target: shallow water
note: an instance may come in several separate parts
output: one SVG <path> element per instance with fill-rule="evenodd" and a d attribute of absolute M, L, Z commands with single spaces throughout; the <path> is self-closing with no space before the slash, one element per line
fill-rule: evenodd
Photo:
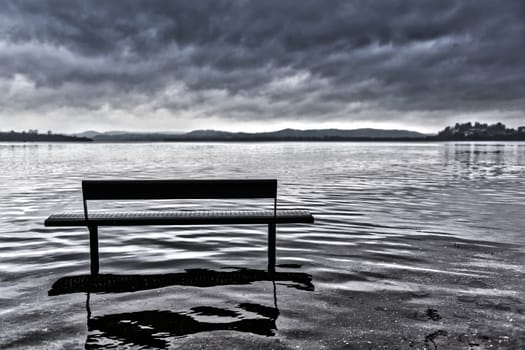
<path fill-rule="evenodd" d="M 115 144 L 0 144 L 0 348 L 91 348 L 111 346 L 131 348 L 207 347 L 267 348 L 419 348 L 472 349 L 525 347 L 524 248 L 525 240 L 525 143 L 123 143 Z M 45 228 L 42 221 L 53 212 L 82 209 L 80 181 L 86 178 L 278 178 L 279 208 L 311 210 L 316 219 L 315 225 L 280 225 L 277 234 L 277 269 L 282 278 L 274 281 L 266 275 L 266 226 L 117 227 L 100 229 L 101 274 L 124 275 L 140 286 L 135 291 L 114 289 L 123 282 L 110 275 L 104 285 L 114 283 L 110 290 L 92 289 L 88 299 L 85 280 L 70 280 L 58 295 L 47 295 L 55 282 L 64 277 L 89 274 L 88 234 L 83 228 Z M 202 208 L 270 208 L 272 203 L 262 201 L 148 201 L 147 210 Z M 144 208 L 144 202 L 96 203 L 95 208 Z M 216 281 L 203 286 L 202 279 Z"/>

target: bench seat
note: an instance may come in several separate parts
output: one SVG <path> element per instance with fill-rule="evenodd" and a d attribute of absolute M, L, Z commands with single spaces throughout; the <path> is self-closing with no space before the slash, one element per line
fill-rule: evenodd
<path fill-rule="evenodd" d="M 187 225 L 220 224 L 270 224 L 274 222 L 274 212 L 271 210 L 218 210 L 214 211 L 204 210 L 189 210 L 185 211 L 90 211 L 89 216 L 89 221 L 85 220 L 84 213 L 80 211 L 71 211 L 53 214 L 45 220 L 45 226 L 61 227 L 66 226 L 86 226 L 90 225 L 103 226 L 157 225 Z M 314 219 L 311 213 L 305 210 L 277 210 L 276 223 L 313 223 Z"/>

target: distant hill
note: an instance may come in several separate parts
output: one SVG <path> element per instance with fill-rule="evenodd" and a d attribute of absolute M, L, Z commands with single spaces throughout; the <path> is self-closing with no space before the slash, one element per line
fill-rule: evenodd
<path fill-rule="evenodd" d="M 96 141 L 114 141 L 112 142 L 126 141 L 130 142 L 137 141 L 250 141 L 312 141 L 377 140 L 402 140 L 407 139 L 411 140 L 424 139 L 428 136 L 417 132 L 404 130 L 361 129 L 346 130 L 338 129 L 313 129 L 309 130 L 287 129 L 271 132 L 252 133 L 240 132 L 230 132 L 215 130 L 196 130 L 186 133 L 138 133 L 112 132 L 98 133 L 94 131 L 88 131 L 75 135 L 80 136 L 87 136 L 92 138 Z"/>
<path fill-rule="evenodd" d="M 90 131 L 85 131 L 81 133 L 78 133 L 71 136 L 80 137 L 93 138 L 96 136 L 101 134 L 102 133 L 92 130 L 88 130 Z"/>
<path fill-rule="evenodd" d="M 79 133 L 74 134 L 74 136 L 81 137 L 87 137 L 97 141 L 125 142 L 140 141 L 164 141 L 168 138 L 172 137 L 175 135 L 180 135 L 184 133 L 179 132 L 157 133 L 137 132 L 115 131 L 99 132 L 90 130 Z"/>

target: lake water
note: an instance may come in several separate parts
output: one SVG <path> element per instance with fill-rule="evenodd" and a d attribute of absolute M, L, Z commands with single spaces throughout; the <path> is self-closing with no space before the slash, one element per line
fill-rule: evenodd
<path fill-rule="evenodd" d="M 525 349 L 525 143 L 221 143 L 11 144 L 0 144 L 0 348 L 193 348 L 356 349 Z M 100 229 L 101 274 L 109 274 L 107 284 L 134 281 L 138 290 L 107 290 L 103 293 L 86 293 L 84 280 L 89 272 L 89 242 L 86 228 L 45 228 L 42 221 L 53 212 L 82 209 L 81 179 L 278 178 L 278 208 L 311 210 L 316 224 L 279 225 L 277 233 L 277 271 L 282 275 L 273 282 L 266 273 L 266 226 L 117 227 Z M 173 201 L 97 203 L 95 208 L 145 208 L 149 210 L 208 208 L 271 208 L 271 203 L 264 201 Z M 202 280 L 216 279 L 204 287 Z"/>

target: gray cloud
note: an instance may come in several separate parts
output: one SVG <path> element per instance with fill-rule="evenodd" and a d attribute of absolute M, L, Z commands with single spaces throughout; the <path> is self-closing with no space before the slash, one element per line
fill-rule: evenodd
<path fill-rule="evenodd" d="M 226 123 L 237 122 L 281 123 L 290 122 L 345 124 L 374 123 L 440 127 L 459 118 L 490 118 L 491 114 L 512 124 L 520 123 L 519 116 L 525 109 L 525 6 L 522 0 L 498 2 L 488 0 L 336 1 L 88 1 L 65 1 L 2 1 L 0 17 L 0 86 L 9 93 L 0 98 L 0 121 L 5 125 L 17 115 L 24 115 L 28 122 L 59 125 L 74 117 L 89 123 L 89 114 L 100 127 L 140 128 L 141 122 L 147 127 L 160 128 L 197 127 L 208 119 Z"/>

